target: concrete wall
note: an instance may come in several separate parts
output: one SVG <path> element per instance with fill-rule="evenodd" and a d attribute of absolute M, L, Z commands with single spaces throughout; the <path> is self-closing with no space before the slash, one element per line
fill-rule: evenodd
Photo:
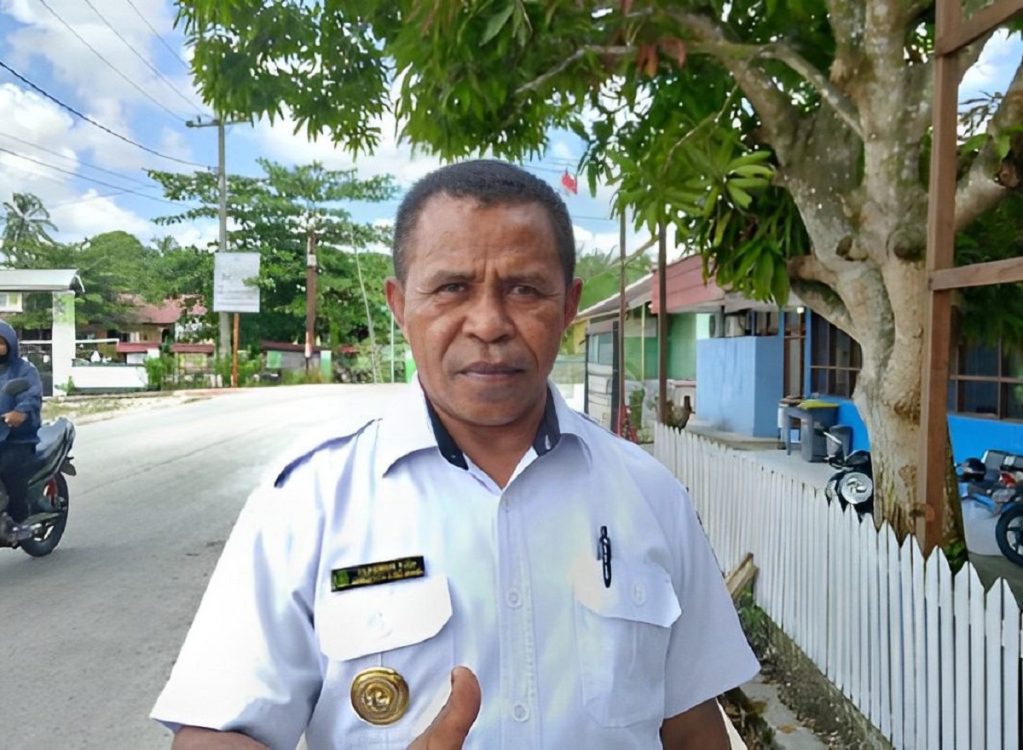
<path fill-rule="evenodd" d="M 990 419 L 968 417 L 963 415 L 949 414 L 949 424 L 954 458 L 957 463 L 969 457 L 981 457 L 986 449 L 999 449 L 1018 454 L 1023 454 L 1023 424 L 1016 422 L 1001 421 Z"/>
<path fill-rule="evenodd" d="M 969 457 L 979 457 L 988 449 L 999 449 L 1023 455 L 1023 423 L 984 418 L 978 418 L 955 414 L 949 414 L 948 419 L 954 459 L 957 464 Z M 853 442 L 853 449 L 870 450 L 869 432 L 855 405 L 851 400 L 828 397 L 821 398 L 839 404 L 837 423 L 852 426 Z"/>
<path fill-rule="evenodd" d="M 671 315 L 669 323 L 668 361 L 667 371 L 669 379 L 690 380 L 697 379 L 697 364 L 698 358 L 697 345 L 697 326 L 696 315 L 691 313 Z"/>
<path fill-rule="evenodd" d="M 70 375 L 76 391 L 85 391 L 108 392 L 132 390 L 145 390 L 148 386 L 148 377 L 144 366 L 136 365 L 106 364 L 107 365 L 73 366 Z"/>
<path fill-rule="evenodd" d="M 782 396 L 783 376 L 783 341 L 779 336 L 764 337 L 741 337 L 704 339 L 696 342 L 698 395 L 697 418 L 719 429 L 759 437 L 773 437 L 777 435 L 777 405 Z"/>

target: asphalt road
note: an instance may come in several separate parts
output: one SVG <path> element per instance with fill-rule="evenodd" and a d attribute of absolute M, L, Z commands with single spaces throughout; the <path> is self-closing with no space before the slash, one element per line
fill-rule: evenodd
<path fill-rule="evenodd" d="M 220 550 L 248 494 L 272 459 L 303 433 L 331 421 L 377 411 L 397 386 L 347 385 L 253 389 L 78 426 L 74 456 L 79 476 L 70 478 L 70 517 L 64 540 L 51 556 L 34 560 L 19 550 L 0 549 L 0 748 L 106 748 L 132 750 L 169 747 L 170 733 L 146 717 L 170 670 Z"/>

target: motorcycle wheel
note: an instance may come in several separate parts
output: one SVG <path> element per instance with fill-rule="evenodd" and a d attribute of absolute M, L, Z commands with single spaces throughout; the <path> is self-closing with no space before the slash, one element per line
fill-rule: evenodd
<path fill-rule="evenodd" d="M 20 544 L 21 548 L 29 555 L 35 557 L 42 557 L 52 552 L 62 537 L 66 526 L 69 501 L 69 493 L 66 481 L 60 473 L 48 482 L 44 490 L 50 502 L 62 515 L 40 535 L 24 540 Z"/>
<path fill-rule="evenodd" d="M 997 544 L 1004 556 L 1017 565 L 1023 566 L 1023 505 L 1016 505 L 1002 513 L 997 523 L 995 532 Z"/>

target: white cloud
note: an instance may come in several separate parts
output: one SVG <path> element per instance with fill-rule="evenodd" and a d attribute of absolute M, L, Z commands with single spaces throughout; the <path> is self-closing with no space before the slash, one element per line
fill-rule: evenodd
<path fill-rule="evenodd" d="M 66 239 L 79 240 L 94 235 L 122 229 L 143 239 L 147 239 L 152 227 L 150 222 L 120 207 L 108 197 L 97 197 L 96 192 L 89 190 L 84 197 L 92 200 L 79 200 L 75 202 L 54 207 L 51 212 L 52 219 Z"/>
<path fill-rule="evenodd" d="M 1003 29 L 995 33 L 988 42 L 977 61 L 967 70 L 960 84 L 960 99 L 970 98 L 982 92 L 1004 92 L 1021 61 L 1021 51 L 1023 51 L 1023 42 L 1017 37 L 1010 37 L 1007 31 Z"/>
<path fill-rule="evenodd" d="M 243 137 L 249 139 L 261 153 L 273 160 L 294 164 L 305 164 L 315 161 L 322 162 L 326 168 L 338 170 L 356 168 L 361 178 L 388 174 L 393 175 L 400 186 L 407 187 L 423 176 L 441 165 L 441 161 L 434 156 L 414 155 L 410 146 L 397 141 L 394 118 L 388 115 L 379 123 L 381 130 L 381 140 L 376 150 L 370 155 L 360 154 L 357 159 L 348 152 L 333 145 L 328 137 L 309 139 L 302 130 L 295 134 L 295 122 L 288 117 L 271 124 L 265 119 L 258 122 L 253 129 L 236 131 Z"/>
<path fill-rule="evenodd" d="M 219 237 L 219 229 L 217 220 L 208 219 L 179 224 L 164 226 L 151 225 L 146 235 L 139 236 L 155 238 L 171 235 L 182 247 L 194 246 L 201 249 L 217 241 Z"/>

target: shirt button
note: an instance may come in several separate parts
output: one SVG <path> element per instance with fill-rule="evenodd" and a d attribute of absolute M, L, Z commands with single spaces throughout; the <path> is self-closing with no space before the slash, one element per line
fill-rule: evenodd
<path fill-rule="evenodd" d="M 370 630 L 376 637 L 380 638 L 384 637 L 390 633 L 390 629 L 387 624 L 386 620 L 381 612 L 376 612 L 369 618 L 368 623 Z"/>
<path fill-rule="evenodd" d="M 516 589 L 510 589 L 506 595 L 506 602 L 509 607 L 514 608 L 519 608 L 522 604 L 520 592 Z"/>
<path fill-rule="evenodd" d="M 642 584 L 636 583 L 632 589 L 632 599 L 636 605 L 642 605 L 645 601 L 645 588 Z"/>
<path fill-rule="evenodd" d="M 516 703 L 513 708 L 513 716 L 516 721 L 521 722 L 528 721 L 530 714 L 528 707 L 520 703 Z"/>

